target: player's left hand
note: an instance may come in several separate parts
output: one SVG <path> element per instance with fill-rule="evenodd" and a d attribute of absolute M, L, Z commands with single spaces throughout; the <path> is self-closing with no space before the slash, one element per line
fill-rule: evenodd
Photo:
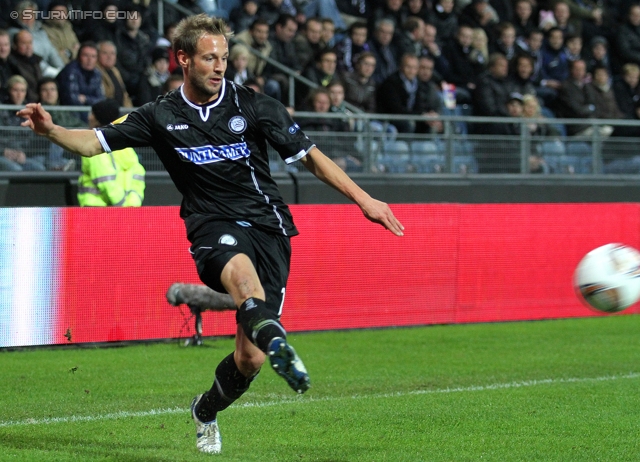
<path fill-rule="evenodd" d="M 375 223 L 380 224 L 397 236 L 403 236 L 404 227 L 394 215 L 387 203 L 372 198 L 368 201 L 361 205 L 361 209 L 366 218 Z"/>

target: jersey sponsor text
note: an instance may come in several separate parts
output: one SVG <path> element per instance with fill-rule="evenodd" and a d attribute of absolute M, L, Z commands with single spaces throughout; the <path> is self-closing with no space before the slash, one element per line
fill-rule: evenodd
<path fill-rule="evenodd" d="M 197 147 L 181 148 L 175 148 L 183 160 L 191 162 L 195 164 L 204 164 L 228 160 L 236 160 L 250 156 L 250 151 L 246 143 L 242 142 L 228 145 L 217 146 L 209 145 Z"/>

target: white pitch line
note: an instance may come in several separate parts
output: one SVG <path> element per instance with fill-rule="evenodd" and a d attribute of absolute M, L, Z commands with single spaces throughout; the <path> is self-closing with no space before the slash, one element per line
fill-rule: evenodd
<path fill-rule="evenodd" d="M 315 398 L 311 397 L 275 400 L 275 401 L 239 403 L 235 408 L 260 408 L 295 403 L 324 402 L 353 399 L 382 398 L 390 398 L 416 395 L 439 394 L 485 391 L 530 387 L 542 385 L 582 383 L 591 382 L 600 382 L 640 378 L 640 373 L 629 373 L 622 375 L 616 375 L 586 378 L 570 378 L 544 379 L 470 386 L 438 389 L 363 395 L 354 395 L 342 397 L 333 397 Z M 39 419 L 32 418 L 18 421 L 0 421 L 0 428 L 8 427 L 34 425 L 43 425 L 59 423 L 80 422 L 87 422 L 126 418 L 155 416 L 173 414 L 188 413 L 190 409 L 178 407 L 135 412 L 121 411 L 102 415 L 88 416 L 55 417 Z"/>

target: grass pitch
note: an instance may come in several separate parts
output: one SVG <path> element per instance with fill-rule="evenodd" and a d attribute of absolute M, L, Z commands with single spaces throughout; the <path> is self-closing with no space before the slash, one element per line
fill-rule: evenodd
<path fill-rule="evenodd" d="M 223 440 L 223 454 L 216 456 L 201 455 L 195 448 L 195 431 L 187 409 L 192 397 L 210 387 L 217 362 L 234 348 L 231 339 L 208 339 L 204 348 L 186 348 L 173 344 L 155 344 L 103 349 L 58 349 L 0 353 L 0 461 L 189 461 L 193 460 L 250 461 L 533 461 L 640 461 L 640 316 L 611 316 L 599 318 L 533 322 L 447 326 L 289 335 L 291 341 L 309 369 L 313 388 L 303 396 L 297 396 L 266 366 L 248 393 L 219 417 Z"/>

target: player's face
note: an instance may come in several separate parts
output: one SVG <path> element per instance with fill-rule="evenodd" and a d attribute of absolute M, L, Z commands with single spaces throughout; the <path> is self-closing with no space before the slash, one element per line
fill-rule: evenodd
<path fill-rule="evenodd" d="M 185 84 L 197 93 L 197 97 L 207 101 L 215 99 L 219 93 L 227 66 L 228 52 L 228 44 L 226 38 L 222 35 L 205 35 L 198 40 L 198 47 L 194 56 L 190 57 L 180 51 L 179 61 L 182 59 L 187 66 L 185 76 Z"/>

